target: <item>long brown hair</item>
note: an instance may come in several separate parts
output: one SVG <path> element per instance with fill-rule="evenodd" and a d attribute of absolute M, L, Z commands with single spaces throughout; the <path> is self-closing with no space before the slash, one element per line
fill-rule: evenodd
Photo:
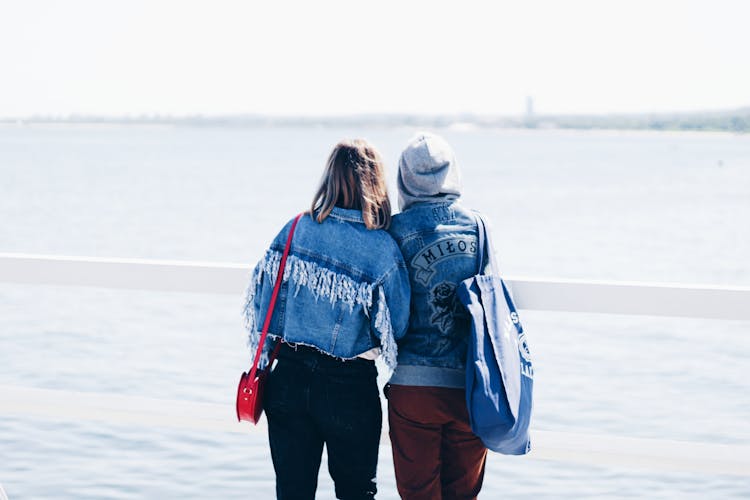
<path fill-rule="evenodd" d="M 387 229 L 391 220 L 391 208 L 385 181 L 385 169 L 381 156 L 375 148 L 363 139 L 354 139 L 340 141 L 332 151 L 327 162 L 320 186 L 313 199 L 311 211 L 316 221 L 320 223 L 329 215 L 334 207 L 361 210 L 364 222 L 368 229 Z"/>

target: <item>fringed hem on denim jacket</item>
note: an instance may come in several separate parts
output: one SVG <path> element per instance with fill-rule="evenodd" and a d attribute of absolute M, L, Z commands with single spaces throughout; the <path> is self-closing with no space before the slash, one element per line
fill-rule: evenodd
<path fill-rule="evenodd" d="M 315 263 L 302 260 L 292 255 L 288 255 L 282 282 L 291 282 L 290 291 L 297 295 L 303 286 L 309 289 L 318 301 L 321 298 L 326 299 L 332 304 L 342 302 L 348 305 L 351 313 L 355 305 L 362 305 L 366 315 L 370 315 L 373 304 L 373 295 L 376 295 L 376 312 L 373 325 L 380 337 L 383 360 L 390 369 L 394 369 L 396 365 L 397 351 L 390 314 L 382 285 L 376 288 L 371 283 L 359 283 L 347 276 L 330 270 Z M 254 301 L 255 295 L 265 273 L 269 286 L 275 283 L 282 254 L 277 251 L 268 250 L 263 258 L 254 268 L 245 294 L 244 311 L 244 325 L 249 335 L 248 344 L 254 355 L 257 350 L 262 328 L 257 322 Z M 268 363 L 273 342 L 270 332 L 264 346 L 259 367 L 265 367 Z"/>

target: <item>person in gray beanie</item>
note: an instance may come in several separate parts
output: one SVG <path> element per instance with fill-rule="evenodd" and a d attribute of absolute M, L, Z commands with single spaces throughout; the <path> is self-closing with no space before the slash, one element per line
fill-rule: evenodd
<path fill-rule="evenodd" d="M 461 205 L 461 174 L 453 150 L 443 138 L 430 133 L 418 133 L 407 145 L 400 156 L 398 179 L 399 202 L 402 212 L 394 216 L 389 231 L 399 246 L 409 271 L 411 290 L 410 317 L 407 332 L 398 342 L 397 365 L 385 390 L 388 401 L 390 434 L 398 491 L 403 499 L 454 498 L 476 498 L 482 486 L 487 449 L 471 430 L 465 399 L 465 378 L 467 350 L 470 327 L 468 315 L 456 297 L 457 284 L 478 272 L 478 228 L 474 213 Z"/>
<path fill-rule="evenodd" d="M 398 178 L 399 204 L 402 211 L 406 210 L 415 203 L 437 201 L 450 201 L 458 199 L 461 193 L 461 177 L 453 151 L 446 141 L 437 135 L 422 132 L 412 139 L 400 156 Z"/>

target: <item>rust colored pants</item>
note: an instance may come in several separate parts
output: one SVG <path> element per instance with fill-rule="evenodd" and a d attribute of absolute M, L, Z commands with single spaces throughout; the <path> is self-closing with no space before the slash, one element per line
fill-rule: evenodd
<path fill-rule="evenodd" d="M 408 500 L 475 499 L 479 493 L 483 482 L 487 450 L 479 439 L 471 432 L 463 389 L 393 385 L 388 385 L 387 390 L 390 436 L 398 491 L 402 498 Z"/>

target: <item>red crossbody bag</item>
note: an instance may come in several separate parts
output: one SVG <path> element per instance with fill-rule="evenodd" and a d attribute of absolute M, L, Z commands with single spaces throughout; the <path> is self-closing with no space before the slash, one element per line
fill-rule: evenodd
<path fill-rule="evenodd" d="M 263 411 L 262 401 L 265 382 L 282 343 L 279 339 L 269 359 L 269 363 L 263 370 L 259 371 L 258 366 L 262 351 L 267 335 L 275 305 L 283 278 L 287 258 L 296 226 L 303 214 L 299 214 L 293 221 L 279 267 L 273 291 L 268 308 L 254 361 L 249 373 L 243 371 L 238 386 L 236 408 L 238 421 L 247 420 L 256 425 Z"/>

